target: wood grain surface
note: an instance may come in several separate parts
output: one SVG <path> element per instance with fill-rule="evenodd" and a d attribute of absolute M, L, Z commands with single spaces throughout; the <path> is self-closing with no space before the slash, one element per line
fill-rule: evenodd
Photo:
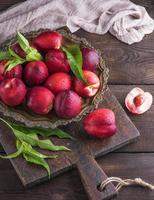
<path fill-rule="evenodd" d="M 94 46 L 101 49 L 104 53 L 106 62 L 110 69 L 110 88 L 124 108 L 124 98 L 127 92 L 134 87 L 138 86 L 150 92 L 154 95 L 154 33 L 145 38 L 142 42 L 129 46 L 118 41 L 112 36 L 109 34 L 102 36 L 88 33 L 80 30 L 77 34 L 85 37 L 92 42 Z M 139 141 L 126 147 L 122 148 L 116 152 L 103 157 L 98 160 L 99 165 L 103 168 L 108 176 L 118 176 L 122 178 L 131 178 L 140 177 L 154 184 L 154 133 L 154 107 L 152 107 L 148 112 L 141 116 L 136 117 L 128 113 L 129 116 L 139 130 L 141 134 Z M 40 199 L 49 200 L 88 200 L 80 180 L 77 170 L 73 170 L 70 172 L 58 177 L 51 181 L 31 189 L 25 190 L 15 172 L 9 161 L 0 160 L 0 200 L 25 200 L 29 199 L 36 200 Z M 154 192 L 137 187 L 131 187 L 122 189 L 116 200 L 154 200 Z M 150 15 L 154 17 L 154 0 L 134 0 L 132 2 L 145 6 Z M 0 9 L 1 11 L 18 2 L 22 2 L 22 0 L 0 0 Z M 0 148 L 1 153 L 4 152 L 1 146 Z"/>
<path fill-rule="evenodd" d="M 93 139 L 87 136 L 84 132 L 82 125 L 82 121 L 72 123 L 66 126 L 65 127 L 65 131 L 71 134 L 76 139 L 72 141 L 63 140 L 63 144 L 72 150 L 71 152 L 58 152 L 59 157 L 54 160 L 49 160 L 49 165 L 52 171 L 52 178 L 68 170 L 77 163 L 79 163 L 77 167 L 82 166 L 80 163 L 82 161 L 82 154 L 89 154 L 95 157 L 99 157 L 123 146 L 135 140 L 139 135 L 138 131 L 134 125 L 130 120 L 115 97 L 111 93 L 109 89 L 104 93 L 104 98 L 99 107 L 109 108 L 114 111 L 116 117 L 117 131 L 115 135 L 110 138 L 103 140 Z M 48 179 L 48 175 L 47 175 L 46 171 L 41 168 L 36 167 L 32 165 L 28 165 L 26 161 L 19 157 L 15 159 L 11 159 L 11 163 L 12 163 L 24 186 L 31 186 L 39 183 L 43 181 Z M 0 130 L 0 139 L 1 143 L 4 148 L 5 152 L 9 154 L 16 151 L 14 138 L 9 129 L 1 123 Z M 55 144 L 59 141 L 56 138 L 52 139 Z M 91 189 L 97 186 L 97 184 L 91 185 Z M 90 173 L 90 168 L 86 170 Z M 99 172 L 100 175 L 102 173 L 96 168 Z M 89 163 L 89 158 L 87 163 Z M 100 180 L 95 180 L 100 182 Z M 90 164 L 93 166 L 93 163 Z M 91 176 L 93 175 L 91 172 Z M 103 174 L 102 177 L 103 180 Z"/>

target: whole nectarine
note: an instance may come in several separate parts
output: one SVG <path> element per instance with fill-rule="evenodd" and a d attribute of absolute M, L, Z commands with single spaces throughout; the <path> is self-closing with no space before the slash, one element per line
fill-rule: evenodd
<path fill-rule="evenodd" d="M 70 68 L 69 62 L 68 61 L 64 54 L 61 50 L 57 49 L 53 49 L 49 51 L 48 51 L 45 57 L 45 62 L 48 68 L 50 74 L 52 74 L 58 72 L 67 72 L 65 73 L 69 72 Z"/>
<path fill-rule="evenodd" d="M 55 73 L 50 76 L 47 80 L 45 84 L 46 87 L 55 94 L 57 94 L 62 91 L 67 90 L 69 90 L 71 87 L 71 79 L 70 75 L 67 74 L 62 72 L 58 72 L 60 73 Z"/>
<path fill-rule="evenodd" d="M 59 93 L 58 94 L 55 99 L 55 103 L 54 106 L 56 113 L 59 117 L 69 119 L 74 117 L 78 115 L 80 112 L 82 108 L 82 102 L 80 97 L 75 92 L 70 90 L 67 90 Z"/>
<path fill-rule="evenodd" d="M 12 106 L 16 106 L 22 103 L 24 99 L 26 93 L 26 89 L 25 85 L 21 79 L 15 78 L 9 78 L 11 79 L 7 79 L 3 80 L 1 84 L 0 85 L 0 96 L 2 101 L 7 105 Z"/>
<path fill-rule="evenodd" d="M 115 115 L 113 111 L 109 109 L 103 108 L 99 109 L 98 109 L 92 112 L 86 116 L 83 122 L 83 126 L 85 131 L 91 136 L 92 136 L 100 138 L 106 138 L 111 136 L 115 134 L 116 132 L 116 128 Z"/>
<path fill-rule="evenodd" d="M 45 32 L 40 33 L 36 38 L 35 37 L 34 43 L 39 49 L 43 50 L 58 49 L 61 47 L 62 41 L 62 36 L 59 32 L 53 31 L 47 31 Z"/>
<path fill-rule="evenodd" d="M 54 96 L 52 92 L 46 88 L 41 86 L 37 86 L 33 88 L 28 91 L 27 96 L 27 105 L 29 109 L 38 114 L 46 114 L 52 109 L 54 100 Z"/>
<path fill-rule="evenodd" d="M 87 81 L 87 84 L 85 84 L 80 80 L 76 78 L 74 78 L 74 82 L 73 83 L 74 89 L 80 96 L 85 97 L 89 97 L 94 96 L 97 92 L 100 86 L 100 81 L 98 77 L 95 73 L 92 72 L 87 70 L 83 70 L 83 72 L 84 76 Z"/>
<path fill-rule="evenodd" d="M 47 67 L 43 61 L 31 61 L 33 62 L 29 62 L 25 67 L 23 73 L 24 79 L 27 84 L 27 85 L 32 86 L 40 85 L 41 84 L 47 79 L 48 75 L 48 71 Z"/>

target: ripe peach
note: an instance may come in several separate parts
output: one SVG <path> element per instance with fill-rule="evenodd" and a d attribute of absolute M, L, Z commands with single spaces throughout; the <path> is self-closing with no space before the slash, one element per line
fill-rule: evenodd
<path fill-rule="evenodd" d="M 90 71 L 86 70 L 83 70 L 83 72 L 84 76 L 88 83 L 87 85 L 85 84 L 80 80 L 76 78 L 75 78 L 73 83 L 74 89 L 79 95 L 83 97 L 87 97 L 94 96 L 97 92 L 100 86 L 100 82 L 98 76 L 94 73 Z"/>
<path fill-rule="evenodd" d="M 116 128 L 115 115 L 112 110 L 104 108 L 100 108 L 102 109 L 98 109 L 88 114 L 85 118 L 83 122 L 83 126 L 85 131 L 91 136 L 97 137 L 100 138 L 106 138 L 111 136 L 115 134 L 116 132 Z"/>
<path fill-rule="evenodd" d="M 151 105 L 152 105 L 153 99 L 152 95 L 148 92 L 144 92 L 141 88 L 135 87 L 137 88 L 132 89 L 127 95 L 125 99 L 125 104 L 128 110 L 133 113 L 136 114 L 141 114 L 145 112 L 149 109 L 150 109 Z"/>
<path fill-rule="evenodd" d="M 8 105 L 11 106 L 15 106 L 21 104 L 23 101 L 26 93 L 26 89 L 25 85 L 22 81 L 21 79 L 15 78 L 9 78 L 11 79 L 7 79 L 3 80 L 1 84 L 0 85 L 0 96 L 3 102 Z"/>
<path fill-rule="evenodd" d="M 65 73 L 69 72 L 70 68 L 70 67 L 69 63 L 64 54 L 61 50 L 53 49 L 49 51 L 48 52 L 45 57 L 45 62 L 48 68 L 50 74 L 58 72 L 67 72 Z"/>
<path fill-rule="evenodd" d="M 1 63 L 0 61 L 0 83 L 3 79 L 10 78 L 17 78 L 21 79 L 22 75 L 22 66 L 19 64 L 17 65 L 9 71 L 5 72 L 5 67 L 6 61 L 2 61 Z"/>
<path fill-rule="evenodd" d="M 33 61 L 31 62 L 30 62 L 25 66 L 23 76 L 24 74 L 24 79 L 27 84 L 27 85 L 31 86 L 35 86 L 41 84 L 47 79 L 48 75 L 48 71 L 47 67 L 44 62 L 40 61 Z"/>
<path fill-rule="evenodd" d="M 67 90 L 69 90 L 71 87 L 71 79 L 70 75 L 67 74 L 62 72 L 58 72 L 60 73 L 55 73 L 50 76 L 47 80 L 45 84 L 46 87 L 55 94 L 57 94 L 62 91 Z"/>
<path fill-rule="evenodd" d="M 90 48 L 82 48 L 83 64 L 83 69 L 86 70 L 94 71 L 95 70 L 97 65 L 98 65 L 99 61 L 99 57 L 97 53 L 94 49 Z"/>
<path fill-rule="evenodd" d="M 80 97 L 75 92 L 70 90 L 65 90 L 67 91 L 63 91 L 59 93 L 58 94 L 55 99 L 55 102 L 54 106 L 56 114 L 60 117 L 63 118 L 69 119 L 74 117 L 78 115 L 80 112 L 82 108 L 82 102 Z"/>
<path fill-rule="evenodd" d="M 27 96 L 27 105 L 29 109 L 38 114 L 47 114 L 53 107 L 54 96 L 51 91 L 44 87 L 40 86 L 37 86 L 33 88 L 28 91 Z"/>
<path fill-rule="evenodd" d="M 35 37 L 34 44 L 41 50 L 46 50 L 55 49 L 59 49 L 61 46 L 62 40 L 62 36 L 59 32 L 53 31 L 48 31 L 40 33 L 36 38 Z"/>

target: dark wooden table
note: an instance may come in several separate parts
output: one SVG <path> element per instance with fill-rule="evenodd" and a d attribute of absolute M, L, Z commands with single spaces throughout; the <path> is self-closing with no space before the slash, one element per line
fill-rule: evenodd
<path fill-rule="evenodd" d="M 85 37 L 96 47 L 104 51 L 104 55 L 107 65 L 110 69 L 110 76 L 109 83 L 111 89 L 124 108 L 124 99 L 129 90 L 137 86 L 151 92 L 154 97 L 154 33 L 153 33 L 147 37 L 141 42 L 130 46 L 122 43 L 109 34 L 102 36 L 87 33 L 81 30 L 76 33 L 77 35 Z M 140 116 L 134 116 L 129 113 L 128 114 L 141 133 L 141 137 L 137 142 L 99 159 L 98 162 L 100 165 L 109 176 L 117 176 L 123 178 L 131 178 L 140 177 L 154 184 L 154 104 L 151 109 L 146 113 Z M 87 197 L 84 191 L 78 175 L 77 171 L 73 170 L 58 177 L 51 181 L 27 190 L 24 189 L 21 183 L 9 161 L 5 160 L 0 160 L 0 200 L 37 200 L 41 199 L 46 200 L 87 200 Z M 121 190 L 117 200 L 154 200 L 154 191 L 145 190 L 139 187 L 130 187 Z M 145 6 L 150 15 L 154 18 L 154 0 L 132 0 L 136 3 Z M 0 0 L 0 11 L 7 9 L 10 6 L 18 2 L 22 2 L 24 0 Z M 0 152 L 4 153 L 2 148 L 0 145 Z"/>

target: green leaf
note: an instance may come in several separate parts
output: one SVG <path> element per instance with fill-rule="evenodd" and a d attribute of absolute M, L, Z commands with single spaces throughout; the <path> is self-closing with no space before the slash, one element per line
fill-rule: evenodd
<path fill-rule="evenodd" d="M 6 156 L 4 156 L 0 155 L 0 158 L 6 159 L 10 159 L 18 157 L 23 151 L 23 145 L 21 144 L 18 150 L 14 153 L 10 154 Z"/>
<path fill-rule="evenodd" d="M 20 64 L 22 64 L 26 61 L 19 56 L 9 47 L 9 53 L 12 57 L 12 59 L 8 61 L 5 65 L 6 72 L 11 70 L 12 69 L 17 65 Z"/>
<path fill-rule="evenodd" d="M 33 132 L 35 131 L 31 129 L 24 126 L 16 125 L 18 124 L 9 123 L 2 118 L 0 118 L 0 120 L 4 122 L 12 131 L 17 139 L 16 144 L 17 152 L 7 156 L 0 156 L 2 158 L 14 158 L 21 154 L 23 155 L 24 159 L 28 162 L 39 165 L 43 167 L 47 170 L 49 177 L 50 175 L 50 169 L 48 164 L 45 159 L 50 158 L 55 158 L 58 156 L 56 155 L 45 155 L 35 150 L 32 146 L 36 146 L 41 148 L 42 149 L 50 150 L 52 151 L 69 150 L 67 147 L 63 146 L 59 146 L 55 145 L 48 139 L 40 140 L 37 134 L 38 130 L 36 130 L 37 132 Z M 59 135 L 59 133 L 56 134 L 60 137 L 64 137 L 65 135 L 66 134 Z"/>
<path fill-rule="evenodd" d="M 40 158 L 40 157 L 35 155 L 34 157 L 31 152 L 31 154 L 28 153 L 24 153 L 23 156 L 27 162 L 28 162 L 39 165 L 43 167 L 47 170 L 49 176 L 49 178 L 51 173 L 50 170 L 48 163 L 44 160 L 46 159 Z"/>
<path fill-rule="evenodd" d="M 18 129 L 13 128 L 13 131 L 15 135 L 18 139 L 22 140 L 33 146 L 37 146 L 43 149 L 54 151 L 61 151 L 65 150 L 67 151 L 71 150 L 67 148 L 68 147 L 62 146 L 54 145 L 49 139 L 41 140 L 37 137 L 37 134 L 34 139 L 33 135 L 29 134 L 24 134 L 23 132 L 16 130 Z"/>
<path fill-rule="evenodd" d="M 5 60 L 10 60 L 12 57 L 9 52 L 10 51 L 1 51 L 0 54 L 0 61 Z"/>
<path fill-rule="evenodd" d="M 55 136 L 59 137 L 57 138 L 66 139 L 73 139 L 73 137 L 69 135 L 69 134 L 58 128 L 53 129 L 49 128 L 33 127 L 35 128 L 30 127 L 30 128 L 23 125 L 19 125 L 14 123 L 11 123 L 11 126 L 16 129 L 20 131 L 25 133 L 26 134 L 35 133 L 40 135 L 44 137 Z"/>
<path fill-rule="evenodd" d="M 37 144 L 37 146 L 38 146 L 42 149 L 44 149 L 54 151 L 65 151 L 63 150 L 67 151 L 70 151 L 70 149 L 64 146 L 61 146 L 55 145 L 50 141 L 52 140 L 46 139 L 44 140 L 39 140 Z"/>
<path fill-rule="evenodd" d="M 13 128 L 19 130 L 17 131 L 24 132 L 26 134 L 30 134 L 37 133 L 35 134 L 39 133 L 35 131 L 35 128 L 28 127 L 20 124 L 21 125 L 14 123 L 10 123 L 10 124 Z"/>
<path fill-rule="evenodd" d="M 42 154 L 32 148 L 31 145 L 28 144 L 24 142 L 20 142 L 19 139 L 16 144 L 18 150 L 22 144 L 24 148 L 23 149 L 23 156 L 26 160 L 28 162 L 39 165 L 43 167 L 47 170 L 49 177 L 50 175 L 50 169 L 48 164 L 45 160 L 45 158 L 53 158 L 53 159 L 57 157 L 56 155 L 52 155 L 50 156 Z"/>
<path fill-rule="evenodd" d="M 7 121 L 0 117 L 0 120 L 3 122 L 13 131 L 13 128 Z"/>
<path fill-rule="evenodd" d="M 62 130 L 58 128 L 54 128 L 56 129 L 45 129 L 45 131 L 41 130 L 43 131 L 38 133 L 41 133 L 39 134 L 46 137 L 53 136 L 57 136 L 58 138 L 65 139 L 73 139 L 73 137 L 67 133 Z"/>
<path fill-rule="evenodd" d="M 87 82 L 84 76 L 82 68 L 82 55 L 80 49 L 81 48 L 77 45 L 72 45 L 74 46 L 70 46 L 69 49 L 67 46 L 67 48 L 63 46 L 62 49 L 66 54 L 67 56 L 68 61 L 69 59 L 70 66 L 72 71 L 77 78 L 84 82 L 84 84 L 87 84 Z"/>
<path fill-rule="evenodd" d="M 43 58 L 39 52 L 38 53 L 37 49 L 31 47 L 27 39 L 19 32 L 17 32 L 17 39 L 20 46 L 25 53 L 26 51 L 27 56 L 26 57 L 26 61 L 32 61 L 43 60 Z"/>
<path fill-rule="evenodd" d="M 70 51 L 73 56 L 76 62 L 80 68 L 81 70 L 82 68 L 83 60 L 81 51 L 79 45 L 74 45 L 76 44 L 68 46 L 69 53 Z"/>
<path fill-rule="evenodd" d="M 28 40 L 19 32 L 17 32 L 17 36 L 16 34 L 18 42 L 23 51 L 27 53 L 27 55 L 30 51 L 29 47 L 30 47 Z"/>
<path fill-rule="evenodd" d="M 25 60 L 18 55 L 9 47 L 9 54 L 15 58 L 23 61 Z"/>
<path fill-rule="evenodd" d="M 33 146 L 37 146 L 43 149 L 54 151 L 62 151 L 64 150 L 69 151 L 70 149 L 66 148 L 68 147 L 55 145 L 51 142 L 52 141 L 48 139 L 42 140 L 39 139 L 36 133 L 32 132 L 29 134 L 24 133 L 23 128 L 22 126 L 20 130 L 19 130 L 16 124 L 16 128 L 15 125 L 13 126 L 3 119 L 1 117 L 0 120 L 1 120 L 10 127 L 14 134 L 18 139 L 23 141 Z M 35 133 L 35 138 L 34 136 Z"/>
<path fill-rule="evenodd" d="M 17 65 L 19 64 L 23 64 L 24 62 L 24 60 L 21 60 L 16 58 L 16 59 L 11 60 L 7 62 L 5 66 L 6 70 L 6 72 L 11 70 L 12 69 Z"/>
<path fill-rule="evenodd" d="M 17 145 L 17 149 L 19 149 L 22 144 L 23 148 L 23 153 L 27 153 L 31 154 L 32 153 L 33 157 L 35 155 L 40 157 L 41 158 L 57 158 L 57 155 L 45 155 L 39 152 L 34 149 L 33 149 L 31 145 L 23 141 L 17 140 L 16 147 Z"/>
<path fill-rule="evenodd" d="M 40 53 L 36 51 L 38 50 L 32 48 L 30 49 L 34 49 L 29 53 L 27 54 L 26 59 L 28 61 L 35 61 L 36 59 L 36 61 L 40 60 L 44 60 L 43 59 Z"/>

